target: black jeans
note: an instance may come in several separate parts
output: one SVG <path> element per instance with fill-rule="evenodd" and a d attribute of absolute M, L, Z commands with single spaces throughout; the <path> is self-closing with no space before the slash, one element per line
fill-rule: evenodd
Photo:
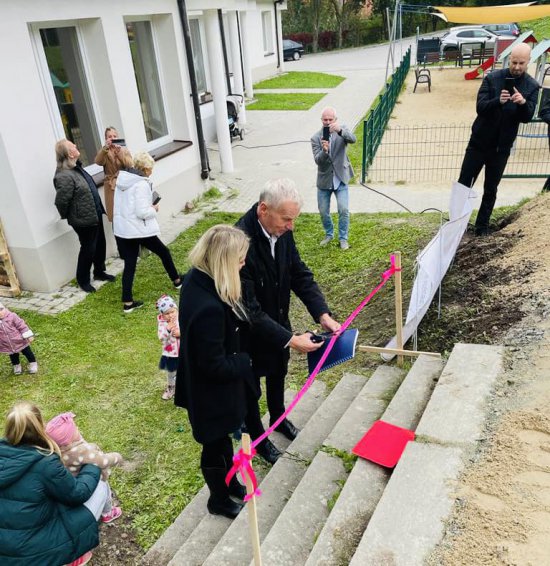
<path fill-rule="evenodd" d="M 284 399 L 285 379 L 287 370 L 286 369 L 266 374 L 266 395 L 267 405 L 270 416 L 270 422 L 272 423 L 284 413 L 285 409 Z"/>
<path fill-rule="evenodd" d="M 102 221 L 101 219 L 99 224 L 95 226 L 85 227 L 72 227 L 78 236 L 80 243 L 80 249 L 77 264 L 76 278 L 79 285 L 86 285 L 90 284 L 90 270 L 93 263 L 95 275 L 105 272 L 106 242 Z"/>
<path fill-rule="evenodd" d="M 9 354 L 10 360 L 13 365 L 18 365 L 20 362 L 20 353 L 21 353 L 25 356 L 29 363 L 37 362 L 34 354 L 32 351 L 30 346 L 26 346 L 22 351 L 18 353 Z"/>
<path fill-rule="evenodd" d="M 472 187 L 476 180 L 483 166 L 485 166 L 485 174 L 483 198 L 478 213 L 475 224 L 477 230 L 488 230 L 490 217 L 492 213 L 496 199 L 498 187 L 506 166 L 509 157 L 509 153 L 501 153 L 494 151 L 482 151 L 468 146 L 465 155 L 462 165 L 459 180 L 460 183 L 468 187 Z"/>
<path fill-rule="evenodd" d="M 202 444 L 201 463 L 201 468 L 222 468 L 229 469 L 232 465 L 233 451 L 233 447 L 231 439 L 229 436 L 225 436 L 212 442 Z"/>
<path fill-rule="evenodd" d="M 126 239 L 117 236 L 116 239 L 118 249 L 120 256 L 124 261 L 124 266 L 122 278 L 122 301 L 128 303 L 133 301 L 132 290 L 140 244 L 158 256 L 161 260 L 166 271 L 172 282 L 176 281 L 180 276 L 175 266 L 169 250 L 160 239 L 156 236 L 145 238 Z"/>

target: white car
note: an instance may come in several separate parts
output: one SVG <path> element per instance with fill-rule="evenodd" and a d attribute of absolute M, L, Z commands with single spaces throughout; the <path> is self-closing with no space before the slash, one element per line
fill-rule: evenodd
<path fill-rule="evenodd" d="M 442 37 L 441 42 L 441 52 L 444 53 L 450 51 L 460 51 L 463 53 L 471 53 L 472 50 L 480 47 L 487 48 L 494 48 L 498 36 L 490 31 L 484 29 L 480 26 L 472 26 L 470 27 L 459 27 L 453 28 Z"/>

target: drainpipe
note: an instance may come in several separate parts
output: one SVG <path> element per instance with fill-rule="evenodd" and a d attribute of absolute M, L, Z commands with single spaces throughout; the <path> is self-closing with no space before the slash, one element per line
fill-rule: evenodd
<path fill-rule="evenodd" d="M 185 0 L 177 0 L 177 2 L 182 28 L 186 54 L 190 82 L 191 90 L 191 95 L 193 104 L 197 133 L 201 165 L 201 178 L 204 180 L 208 178 L 210 170 L 206 145 L 204 138 L 200 108 L 196 76 L 195 72 L 189 26 L 188 23 L 187 12 L 185 4 Z"/>
<path fill-rule="evenodd" d="M 279 69 L 281 65 L 280 56 L 280 51 L 279 36 L 278 27 L 277 6 L 278 4 L 282 4 L 285 0 L 275 0 L 274 3 L 274 10 L 275 28 L 276 38 L 277 60 L 277 69 Z"/>
<path fill-rule="evenodd" d="M 226 77 L 227 91 L 228 94 L 232 94 L 229 69 L 228 62 L 227 48 L 226 43 L 224 26 L 223 19 L 222 10 L 218 8 L 218 16 L 220 31 L 224 64 L 225 73 Z"/>
<path fill-rule="evenodd" d="M 237 27 L 239 44 L 240 62 L 241 69 L 243 80 L 243 96 L 245 91 L 246 90 L 244 86 L 244 80 L 245 75 L 244 70 L 243 51 L 243 47 L 241 35 L 241 29 L 240 22 L 239 13 L 240 12 L 236 11 Z"/>

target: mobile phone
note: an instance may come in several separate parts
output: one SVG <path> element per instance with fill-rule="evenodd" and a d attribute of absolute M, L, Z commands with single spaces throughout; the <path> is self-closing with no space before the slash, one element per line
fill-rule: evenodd
<path fill-rule="evenodd" d="M 154 205 L 158 204 L 161 199 L 161 196 L 155 191 L 153 191 L 152 196 L 152 204 Z"/>
<path fill-rule="evenodd" d="M 326 339 L 327 338 L 323 335 L 319 335 L 309 331 L 311 334 L 310 340 L 315 343 L 320 343 L 325 341 Z"/>
<path fill-rule="evenodd" d="M 117 145 L 122 146 L 126 146 L 125 139 L 121 139 L 123 138 L 119 139 L 113 139 L 111 143 Z"/>
<path fill-rule="evenodd" d="M 330 137 L 330 127 L 328 126 L 323 126 L 322 140 L 329 141 Z"/>
<path fill-rule="evenodd" d="M 505 80 L 505 87 L 508 91 L 511 96 L 514 94 L 515 80 L 513 77 L 506 77 Z"/>

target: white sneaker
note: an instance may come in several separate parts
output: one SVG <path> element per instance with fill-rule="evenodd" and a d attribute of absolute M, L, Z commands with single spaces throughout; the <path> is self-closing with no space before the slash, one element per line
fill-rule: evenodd
<path fill-rule="evenodd" d="M 22 368 L 21 364 L 15 364 L 17 365 L 13 365 L 13 373 L 16 375 L 21 375 L 22 373 Z"/>
<path fill-rule="evenodd" d="M 323 247 L 327 245 L 332 241 L 333 237 L 328 237 L 328 236 L 324 238 L 319 244 L 320 247 Z"/>
<path fill-rule="evenodd" d="M 345 250 L 349 249 L 349 244 L 347 240 L 340 240 L 340 248 L 343 250 Z"/>
<path fill-rule="evenodd" d="M 30 364 L 29 362 L 28 372 L 31 374 L 36 374 L 38 371 L 38 366 L 37 362 L 31 362 Z"/>

